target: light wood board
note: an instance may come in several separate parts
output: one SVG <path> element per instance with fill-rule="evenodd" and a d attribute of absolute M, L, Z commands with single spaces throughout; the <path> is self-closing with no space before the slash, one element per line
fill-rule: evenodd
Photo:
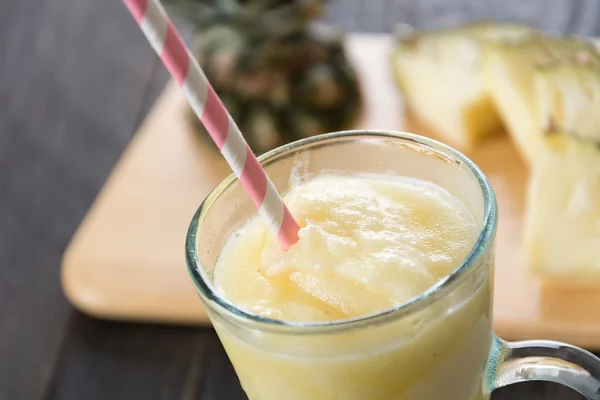
<path fill-rule="evenodd" d="M 62 279 L 65 292 L 70 301 L 85 313 L 103 318 L 170 323 L 210 324 L 188 274 L 184 257 L 184 242 L 188 225 L 196 209 L 207 194 L 228 172 L 221 156 L 205 146 L 188 126 L 185 100 L 177 87 L 171 83 L 162 95 L 119 161 L 66 251 L 63 262 Z M 521 260 L 521 230 L 527 169 L 507 138 L 499 137 L 487 141 L 468 155 L 481 167 L 491 181 L 498 198 L 500 219 L 498 237 L 494 317 L 496 333 L 507 339 L 554 339 L 600 349 L 600 290 L 546 286 L 528 274 Z M 359 72 L 365 95 L 365 113 L 355 128 L 405 130 L 428 135 L 427 131 L 414 124 L 407 123 L 402 111 L 402 101 L 393 81 L 388 57 L 391 41 L 388 36 L 349 36 L 347 47 L 349 56 Z"/>

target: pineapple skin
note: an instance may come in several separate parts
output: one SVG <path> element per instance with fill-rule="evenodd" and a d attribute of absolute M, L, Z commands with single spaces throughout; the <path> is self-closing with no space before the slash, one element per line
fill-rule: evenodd
<path fill-rule="evenodd" d="M 537 34 L 531 29 L 523 25 L 480 22 L 449 30 L 422 32 L 401 40 L 392 53 L 392 60 L 397 83 L 404 94 L 407 106 L 412 114 L 432 128 L 438 136 L 457 148 L 467 150 L 481 139 L 501 132 L 503 127 L 502 121 L 488 92 L 484 74 L 482 70 L 482 60 L 484 49 L 489 43 L 498 42 L 515 43 Z"/>
<path fill-rule="evenodd" d="M 168 0 L 183 19 L 190 21 L 194 34 L 192 43 L 195 57 L 220 98 L 240 129 L 253 152 L 259 154 L 293 141 L 323 133 L 348 129 L 355 125 L 363 111 L 363 95 L 357 73 L 347 56 L 343 32 L 333 27 L 312 23 L 322 10 L 322 0 L 303 1 L 275 0 L 233 2 L 200 0 L 194 1 Z M 187 111 L 188 121 L 205 145 L 216 150 L 216 146 L 190 107 Z"/>
<path fill-rule="evenodd" d="M 547 281 L 569 282 L 579 284 L 591 285 L 600 283 L 600 147 L 596 142 L 571 136 L 566 134 L 554 134 L 545 138 L 547 150 L 544 156 L 533 165 L 528 189 L 524 236 L 525 259 L 531 271 Z"/>

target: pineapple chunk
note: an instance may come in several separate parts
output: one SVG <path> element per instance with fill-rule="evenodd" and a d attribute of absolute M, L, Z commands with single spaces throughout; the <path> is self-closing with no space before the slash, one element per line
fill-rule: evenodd
<path fill-rule="evenodd" d="M 597 142 L 565 134 L 556 134 L 545 138 L 547 151 L 533 166 L 528 190 L 527 209 L 525 224 L 525 252 L 526 262 L 532 270 L 546 280 L 556 280 L 583 283 L 600 282 L 600 148 Z"/>
<path fill-rule="evenodd" d="M 502 127 L 502 123 L 488 94 L 483 71 L 483 48 L 489 44 L 498 42 L 516 43 L 537 35 L 534 30 L 524 26 L 512 24 L 478 23 L 450 30 L 423 32 L 413 35 L 400 41 L 393 52 L 392 60 L 398 83 L 404 94 L 408 107 L 418 118 L 426 123 L 444 140 L 461 149 L 467 149 L 478 139 L 500 131 Z"/>
<path fill-rule="evenodd" d="M 588 57 L 578 61 L 579 65 L 573 65 L 563 62 L 555 66 L 538 68 L 534 81 L 534 91 L 536 98 L 538 124 L 543 134 L 553 134 L 562 132 L 569 134 L 600 141 L 600 57 L 595 55 L 591 58 Z"/>
<path fill-rule="evenodd" d="M 539 151 L 532 166 L 525 225 L 525 246 L 528 265 L 541 276 L 551 280 L 568 280 L 586 282 L 600 281 L 600 63 L 596 55 L 583 53 L 535 69 L 532 83 L 536 136 L 543 151 Z"/>
<path fill-rule="evenodd" d="M 517 147 L 527 162 L 531 164 L 545 151 L 543 129 L 554 128 L 547 125 L 553 124 L 555 120 L 549 118 L 548 113 L 557 111 L 555 106 L 544 103 L 545 111 L 542 124 L 535 92 L 545 85 L 547 90 L 560 87 L 559 93 L 551 98 L 568 95 L 564 90 L 570 90 L 557 81 L 549 86 L 549 82 L 554 80 L 556 74 L 550 73 L 544 78 L 541 72 L 544 68 L 564 64 L 560 69 L 567 69 L 578 64 L 583 60 L 595 60 L 597 56 L 592 45 L 586 42 L 573 39 L 535 38 L 516 44 L 495 44 L 487 48 L 485 60 L 485 68 L 489 90 L 496 106 Z M 538 88 L 534 82 L 537 81 L 536 76 L 540 76 Z"/>

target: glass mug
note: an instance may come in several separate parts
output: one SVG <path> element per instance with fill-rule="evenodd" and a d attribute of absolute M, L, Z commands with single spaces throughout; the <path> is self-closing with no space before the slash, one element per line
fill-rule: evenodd
<path fill-rule="evenodd" d="M 294 183 L 326 172 L 391 174 L 418 178 L 435 183 L 449 191 L 467 206 L 480 226 L 479 236 L 467 258 L 448 276 L 419 296 L 400 306 L 369 315 L 345 320 L 315 323 L 286 322 L 249 314 L 221 297 L 212 286 L 212 274 L 221 249 L 234 231 L 256 213 L 256 209 L 235 177 L 231 176 L 215 188 L 199 208 L 190 225 L 186 245 L 187 264 L 194 283 L 249 399 L 254 400 L 430 400 L 472 400 L 487 399 L 495 388 L 522 381 L 541 380 L 563 383 L 591 399 L 600 399 L 600 360 L 587 351 L 565 344 L 550 341 L 506 342 L 496 337 L 492 330 L 492 308 L 495 235 L 497 222 L 497 208 L 494 193 L 487 179 L 476 165 L 457 151 L 434 140 L 406 133 L 379 131 L 347 131 L 322 135 L 295 142 L 266 153 L 259 159 L 281 194 Z"/>

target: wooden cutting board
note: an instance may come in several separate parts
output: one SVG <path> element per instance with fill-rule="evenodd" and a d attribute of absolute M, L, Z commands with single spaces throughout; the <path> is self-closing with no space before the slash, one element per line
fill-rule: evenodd
<path fill-rule="evenodd" d="M 68 247 L 63 260 L 62 281 L 66 295 L 75 306 L 84 312 L 101 318 L 187 324 L 210 324 L 185 267 L 184 242 L 189 222 L 204 197 L 229 172 L 220 155 L 205 147 L 188 125 L 185 100 L 176 86 L 171 83 L 162 95 L 119 161 Z M 507 339 L 554 339 L 600 349 L 600 290 L 547 286 L 528 274 L 521 260 L 521 230 L 527 170 L 507 138 L 499 137 L 488 141 L 468 155 L 480 166 L 490 179 L 498 197 L 500 218 L 498 236 L 494 321 L 497 333 Z M 427 135 L 427 130 L 409 122 L 403 115 L 401 98 L 393 81 L 388 58 L 391 40 L 388 36 L 349 36 L 347 44 L 348 53 L 360 76 L 365 96 L 365 113 L 356 128 L 405 130 Z"/>

